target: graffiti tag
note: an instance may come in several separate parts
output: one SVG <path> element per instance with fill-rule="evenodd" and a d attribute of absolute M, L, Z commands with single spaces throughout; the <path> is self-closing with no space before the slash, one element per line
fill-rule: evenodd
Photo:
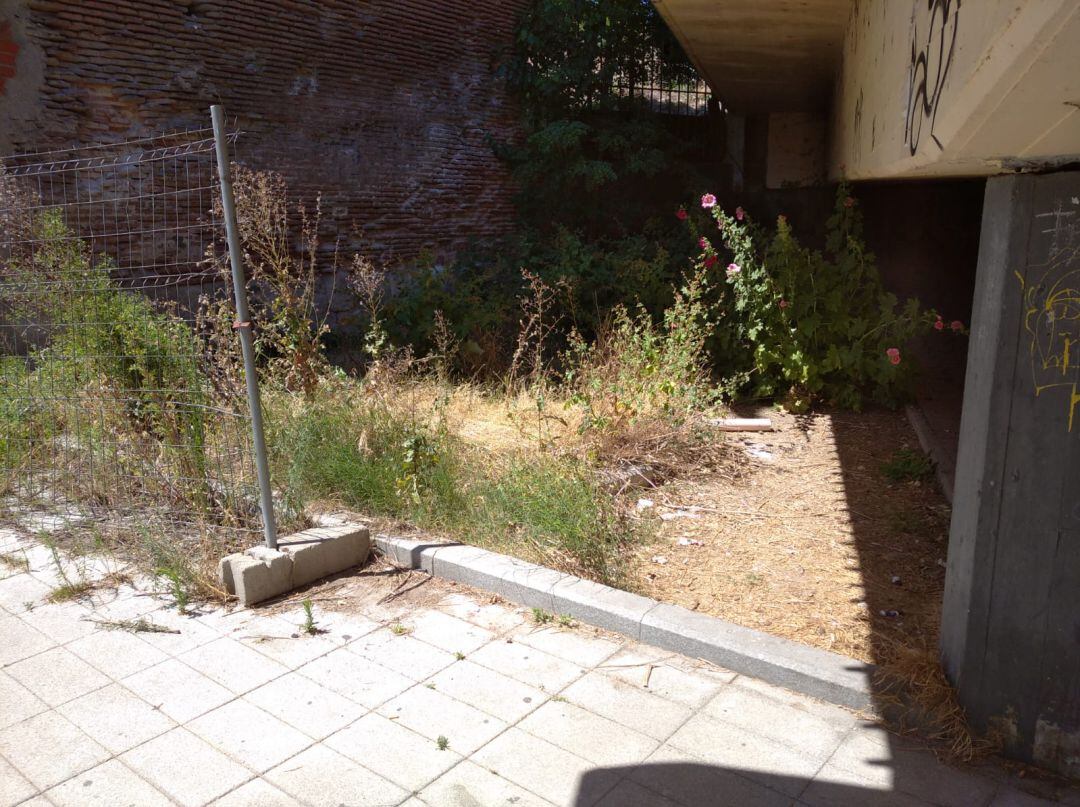
<path fill-rule="evenodd" d="M 925 129 L 937 145 L 944 148 L 933 133 L 944 87 L 956 49 L 958 22 L 961 0 L 925 0 L 927 14 L 921 31 L 918 21 L 913 21 L 908 96 L 908 107 L 905 125 L 905 136 L 911 155 L 916 155 Z"/>

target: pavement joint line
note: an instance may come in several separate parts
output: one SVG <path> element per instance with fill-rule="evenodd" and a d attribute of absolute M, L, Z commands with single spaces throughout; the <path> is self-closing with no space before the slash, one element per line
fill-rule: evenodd
<path fill-rule="evenodd" d="M 621 634 L 640 642 L 711 662 L 733 672 L 850 709 L 872 711 L 870 680 L 875 666 L 857 660 L 730 623 L 720 619 L 593 582 L 487 550 L 458 543 L 440 545 L 380 533 L 372 536 L 376 550 L 395 563 L 496 593 L 522 605 L 540 608 L 550 601 L 550 613 L 559 613 L 556 603 L 562 602 L 570 608 L 569 615 L 580 621 Z M 561 600 L 560 587 L 575 587 L 567 600 Z M 628 609 L 642 609 L 629 618 Z"/>

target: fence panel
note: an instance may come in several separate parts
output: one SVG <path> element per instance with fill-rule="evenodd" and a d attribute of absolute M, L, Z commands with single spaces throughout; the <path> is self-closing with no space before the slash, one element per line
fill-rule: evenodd
<path fill-rule="evenodd" d="M 26 529 L 44 529 L 131 541 L 155 551 L 191 550 L 192 545 L 249 546 L 260 532 L 259 489 L 251 446 L 251 423 L 234 323 L 213 134 L 208 129 L 115 144 L 0 158 L 0 518 Z"/>

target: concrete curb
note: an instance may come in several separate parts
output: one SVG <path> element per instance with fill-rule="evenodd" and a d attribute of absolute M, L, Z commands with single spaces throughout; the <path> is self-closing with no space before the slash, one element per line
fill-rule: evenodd
<path fill-rule="evenodd" d="M 665 649 L 712 662 L 727 669 L 825 701 L 859 710 L 872 710 L 871 685 L 873 665 L 729 623 L 725 621 L 468 545 L 427 543 L 385 535 L 375 535 L 374 543 L 387 559 L 403 567 L 422 570 L 433 575 L 495 593 L 521 605 L 540 608 L 555 614 L 567 614 L 578 620 Z"/>
<path fill-rule="evenodd" d="M 936 433 L 920 407 L 916 404 L 910 404 L 905 407 L 905 414 L 923 450 L 934 463 L 935 474 L 940 488 L 950 505 L 952 504 L 955 484 L 955 467 L 947 452 L 943 449 Z"/>

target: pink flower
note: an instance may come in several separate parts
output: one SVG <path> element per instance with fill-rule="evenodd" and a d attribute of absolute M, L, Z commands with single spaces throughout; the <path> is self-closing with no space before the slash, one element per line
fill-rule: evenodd
<path fill-rule="evenodd" d="M 710 245 L 707 239 L 703 236 L 699 238 L 698 244 L 701 250 L 705 250 L 709 248 Z"/>
<path fill-rule="evenodd" d="M 959 320 L 953 320 L 950 326 L 954 332 L 958 332 L 963 329 L 963 325 Z"/>
<path fill-rule="evenodd" d="M 704 263 L 705 267 L 711 267 L 717 263 L 718 259 L 716 255 L 710 255 L 705 258 Z"/>
<path fill-rule="evenodd" d="M 891 364 L 897 365 L 901 362 L 900 352 L 898 348 L 893 347 L 886 350 L 886 354 Z"/>
<path fill-rule="evenodd" d="M 944 323 L 941 317 L 939 315 L 933 325 L 935 329 L 940 331 L 944 329 Z"/>
<path fill-rule="evenodd" d="M 713 208 L 716 204 L 717 200 L 714 194 L 709 193 L 705 193 L 701 198 L 701 206 L 706 209 Z"/>
<path fill-rule="evenodd" d="M 847 196 L 844 201 L 844 205 L 846 208 L 850 208 L 854 206 L 855 202 L 854 198 L 850 196 Z"/>
<path fill-rule="evenodd" d="M 781 309 L 786 309 L 789 305 L 789 304 L 786 300 L 782 299 L 781 299 L 778 304 Z"/>
<path fill-rule="evenodd" d="M 782 224 L 788 223 L 787 222 L 787 216 L 781 213 L 778 217 L 778 222 Z"/>
<path fill-rule="evenodd" d="M 738 206 L 735 211 L 735 218 L 739 221 L 743 221 L 745 217 L 745 213 L 744 209 L 740 206 Z"/>
<path fill-rule="evenodd" d="M 740 273 L 741 269 L 736 263 L 730 263 L 726 269 L 726 273 L 728 277 L 734 277 Z"/>
<path fill-rule="evenodd" d="M 688 214 L 684 207 L 680 207 L 677 211 L 675 215 L 680 220 L 685 220 L 688 218 Z"/>

